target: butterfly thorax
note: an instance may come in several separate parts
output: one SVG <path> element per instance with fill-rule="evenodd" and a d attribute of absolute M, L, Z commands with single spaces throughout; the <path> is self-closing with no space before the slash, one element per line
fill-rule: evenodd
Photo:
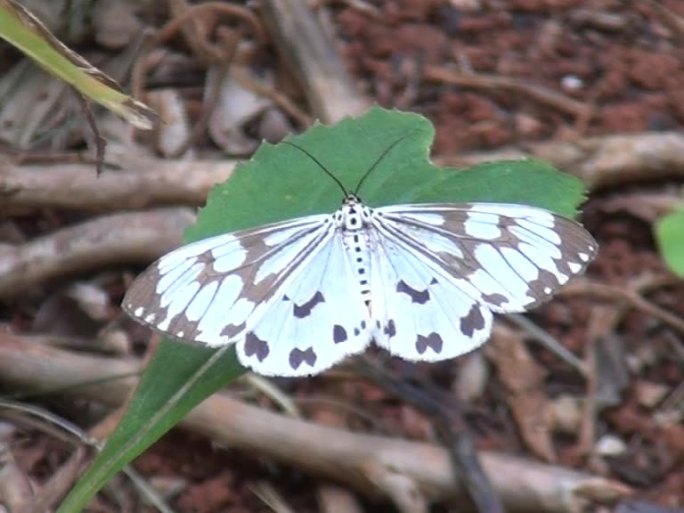
<path fill-rule="evenodd" d="M 368 228 L 370 222 L 372 210 L 361 203 L 361 202 L 355 195 L 350 193 L 344 200 L 342 207 L 334 214 L 335 223 L 338 229 L 344 232 L 357 232 Z"/>
<path fill-rule="evenodd" d="M 345 199 L 342 206 L 334 215 L 334 219 L 337 229 L 340 231 L 347 256 L 357 278 L 360 291 L 365 300 L 369 300 L 370 292 L 369 278 L 370 248 L 370 242 L 369 231 L 372 214 L 372 209 L 366 206 L 353 194 L 349 194 Z"/>

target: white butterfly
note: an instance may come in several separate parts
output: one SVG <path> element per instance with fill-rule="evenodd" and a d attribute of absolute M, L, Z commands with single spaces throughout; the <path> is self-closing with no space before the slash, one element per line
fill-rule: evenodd
<path fill-rule="evenodd" d="M 235 343 L 240 363 L 263 375 L 299 376 L 320 373 L 349 355 L 361 352 L 373 341 L 393 354 L 409 360 L 435 361 L 452 358 L 475 349 L 490 337 L 493 313 L 522 312 L 546 300 L 573 276 L 582 273 L 597 251 L 597 244 L 580 224 L 542 209 L 522 205 L 489 203 L 397 205 L 371 208 L 363 204 L 354 193 L 347 193 L 340 209 L 331 214 L 313 215 L 209 238 L 172 251 L 153 264 L 131 285 L 122 303 L 125 310 L 139 321 L 171 337 L 201 342 L 213 347 Z M 289 143 L 309 156 L 344 189 L 343 185 L 308 151 Z M 365 178 L 398 141 L 381 155 L 358 183 L 357 192 Z"/>

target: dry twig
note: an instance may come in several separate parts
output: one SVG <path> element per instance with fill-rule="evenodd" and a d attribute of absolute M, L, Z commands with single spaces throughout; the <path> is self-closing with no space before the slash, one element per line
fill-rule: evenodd
<path fill-rule="evenodd" d="M 2 200 L 0 211 L 7 212 L 31 210 L 43 208 L 59 208 L 89 210 L 114 210 L 140 208 L 162 204 L 202 205 L 210 187 L 229 178 L 237 162 L 226 160 L 171 161 L 147 158 L 134 162 L 129 158 L 123 161 L 121 170 L 105 172 L 98 178 L 89 164 L 69 163 L 48 166 L 40 165 L 0 165 L 0 193 Z M 684 177 L 684 135 L 676 133 L 646 133 L 639 134 L 590 138 L 569 142 L 558 142 L 529 145 L 527 154 L 517 151 L 502 151 L 445 157 L 436 160 L 443 165 L 465 166 L 481 162 L 512 158 L 537 157 L 547 160 L 557 167 L 582 179 L 591 190 L 636 180 L 660 180 L 667 177 Z"/>
<path fill-rule="evenodd" d="M 544 391 L 544 383 L 547 373 L 533 358 L 529 352 L 520 335 L 501 325 L 497 325 L 494 330 L 492 339 L 485 348 L 485 353 L 496 367 L 499 378 L 505 388 L 506 400 L 523 441 L 533 454 L 547 462 L 557 462 L 557 455 L 553 442 L 549 399 Z"/>
<path fill-rule="evenodd" d="M 326 122 L 334 122 L 351 115 L 357 115 L 367 108 L 369 102 L 358 93 L 337 50 L 325 33 L 313 12 L 307 4 L 299 0 L 265 0 L 262 4 L 262 10 L 266 24 L 273 39 L 277 50 L 283 57 L 285 62 L 298 78 L 311 105 L 314 112 L 314 117 Z"/>
<path fill-rule="evenodd" d="M 211 187 L 226 180 L 235 168 L 236 161 L 197 160 L 193 161 L 174 161 L 146 158 L 130 164 L 123 170 L 108 170 L 97 177 L 91 165 L 75 163 L 51 165 L 10 165 L 0 166 L 0 211 L 4 214 L 29 211 L 45 208 L 103 211 L 137 209 L 157 205 L 202 205 Z"/>
<path fill-rule="evenodd" d="M 386 496 L 372 476 L 403 476 L 416 483 L 422 494 L 431 501 L 447 500 L 463 501 L 465 492 L 461 476 L 453 472 L 447 451 L 433 445 L 345 431 L 284 417 L 240 402 L 224 395 L 214 395 L 197 407 L 180 423 L 183 427 L 202 434 L 223 445 L 259 452 L 318 476 L 342 482 L 369 496 Z M 588 503 L 611 503 L 627 495 L 630 489 L 614 481 L 580 472 L 499 454 L 482 452 L 479 458 L 508 511 L 575 512 Z M 47 347 L 38 347 L 18 336 L 0 333 L 0 373 L 4 381 L 15 388 L 44 390 L 138 370 L 140 362 L 128 360 L 98 358 Z M 117 407 L 128 397 L 133 379 L 71 389 L 68 395 Z"/>
<path fill-rule="evenodd" d="M 558 92 L 522 79 L 511 77 L 464 72 L 433 65 L 427 65 L 423 71 L 424 78 L 429 81 L 457 85 L 477 89 L 499 90 L 529 96 L 535 100 L 584 120 L 588 120 L 591 116 L 593 111 L 591 106 L 568 97 Z"/>
<path fill-rule="evenodd" d="M 578 295 L 583 295 L 614 302 L 618 301 L 627 303 L 634 308 L 638 309 L 658 319 L 680 333 L 684 334 L 684 319 L 667 311 L 656 304 L 646 299 L 642 296 L 638 287 L 627 288 L 580 280 L 576 280 L 564 288 L 559 295 L 567 296 Z"/>
<path fill-rule="evenodd" d="M 682 178 L 684 174 L 684 135 L 676 132 L 660 132 L 584 138 L 569 142 L 548 142 L 528 145 L 523 152 L 516 149 L 440 158 L 438 162 L 451 165 L 464 166 L 482 162 L 513 158 L 535 157 L 546 160 L 558 168 L 581 179 L 587 187 L 591 190 L 638 181 L 656 181 L 674 177 Z"/>
<path fill-rule="evenodd" d="M 50 279 L 95 268 L 130 263 L 148 263 L 181 244 L 183 231 L 194 219 L 194 214 L 187 208 L 170 208 L 144 212 L 115 214 L 95 219 L 75 226 L 62 229 L 19 246 L 0 246 L 0 297 L 10 297 L 24 293 L 32 287 Z"/>
<path fill-rule="evenodd" d="M 21 469 L 15 461 L 9 445 L 3 442 L 0 445 L 0 503 L 11 511 L 21 513 L 30 513 L 34 500 L 34 491 L 29 478 Z"/>

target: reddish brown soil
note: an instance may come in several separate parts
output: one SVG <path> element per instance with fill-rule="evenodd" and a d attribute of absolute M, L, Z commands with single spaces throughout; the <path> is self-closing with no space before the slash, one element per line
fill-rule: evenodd
<path fill-rule="evenodd" d="M 684 1 L 663 0 L 661 4 L 681 16 L 678 27 L 648 1 L 512 0 L 506 2 L 429 0 L 384 0 L 371 5 L 372 15 L 353 6 L 353 2 L 334 2 L 330 8 L 345 61 L 364 92 L 382 105 L 422 112 L 437 125 L 434 153 L 441 155 L 556 139 L 570 140 L 588 135 L 683 129 L 684 121 Z M 681 425 L 661 425 L 654 419 L 659 407 L 640 401 L 640 393 L 654 384 L 672 391 L 684 381 L 684 361 L 671 347 L 682 342 L 682 336 L 644 312 L 633 310 L 622 318 L 615 331 L 633 367 L 616 404 L 603 408 L 596 421 L 597 435 L 612 434 L 626 443 L 626 452 L 598 463 L 583 456 L 577 436 L 557 434 L 552 437 L 559 464 L 612 477 L 635 487 L 637 498 L 664 506 L 684 508 L 684 430 Z M 173 431 L 134 464 L 141 474 L 155 478 L 183 478 L 187 485 L 171 502 L 179 512 L 268 511 L 251 489 L 260 480 L 271 482 L 296 511 L 316 511 L 315 479 L 259 457 L 219 448 L 188 434 Z M 616 188 L 589 199 L 584 222 L 600 242 L 601 252 L 588 274 L 601 282 L 624 287 L 645 271 L 664 272 L 664 266 L 654 245 L 650 222 L 622 212 L 605 213 L 602 202 L 626 192 Z M 432 437 L 431 423 L 412 408 L 399 403 L 372 385 L 359 381 L 334 386 L 322 379 L 286 384 L 294 397 L 329 395 L 368 412 L 375 422 L 327 407 L 310 407 L 306 413 L 320 422 L 422 440 Z M 484 392 L 466 409 L 466 417 L 479 447 L 535 457 L 519 438 L 498 376 L 493 373 Z M 563 94 L 587 107 L 590 116 L 575 115 L 543 103 L 521 92 L 515 94 L 494 88 L 486 90 L 452 86 L 424 79 L 422 72 L 426 66 L 454 66 L 454 62 L 481 74 L 513 77 Z M 539 309 L 533 319 L 580 357 L 588 347 L 587 320 L 597 313 L 593 303 L 581 298 L 565 298 Z M 548 351 L 532 348 L 534 359 L 546 372 L 544 393 L 550 400 L 564 394 L 583 396 L 585 383 Z M 22 466 L 40 479 L 65 456 L 42 437 L 40 443 L 16 443 L 15 456 Z M 684 286 L 676 284 L 653 291 L 648 299 L 684 318 Z M 419 367 L 419 372 L 449 387 L 456 379 L 462 362 Z M 99 500 L 91 511 L 118 511 L 110 496 Z M 15 326 L 22 324 L 27 312 L 11 311 Z M 127 494 L 134 495 L 129 486 L 118 484 Z M 483 5 L 482 9 L 468 9 L 467 5 Z M 652 190 L 664 184 L 648 184 Z"/>

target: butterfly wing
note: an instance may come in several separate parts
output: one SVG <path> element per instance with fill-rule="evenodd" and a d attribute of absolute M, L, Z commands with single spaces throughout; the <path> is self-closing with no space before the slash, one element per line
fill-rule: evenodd
<path fill-rule="evenodd" d="M 329 215 L 307 217 L 250 230 L 217 236 L 185 246 L 166 255 L 147 269 L 130 287 L 123 302 L 124 309 L 140 321 L 165 334 L 214 346 L 237 343 L 237 353 L 241 363 L 267 375 L 294 375 L 313 374 L 328 367 L 348 354 L 364 350 L 369 340 L 367 325 L 368 315 L 359 292 L 355 292 L 339 236 Z"/>
<path fill-rule="evenodd" d="M 272 296 L 277 283 L 286 279 L 296 266 L 331 229 L 326 214 L 306 217 L 249 230 L 220 235 L 186 245 L 162 257 L 139 276 L 129 288 L 121 306 L 134 318 L 160 332 L 174 337 L 203 342 L 211 346 L 218 346 L 235 341 L 245 331 L 246 321 L 252 317 L 256 305 Z"/>
<path fill-rule="evenodd" d="M 490 310 L 478 302 L 465 281 L 454 276 L 434 261 L 430 260 L 400 239 L 379 231 L 374 241 L 375 250 L 371 254 L 371 310 L 375 343 L 392 354 L 410 360 L 435 361 L 454 357 L 470 351 L 485 342 L 491 332 L 492 314 Z"/>
<path fill-rule="evenodd" d="M 371 305 L 375 342 L 393 354 L 412 360 L 439 360 L 454 357 L 467 352 L 482 344 L 490 336 L 493 312 L 520 312 L 547 299 L 573 275 L 582 272 L 596 252 L 596 243 L 579 224 L 541 209 L 517 205 L 472 203 L 460 205 L 402 205 L 378 208 L 373 221 L 376 250 L 372 254 L 372 298 Z"/>
<path fill-rule="evenodd" d="M 279 288 L 271 301 L 259 305 L 256 323 L 248 329 L 245 339 L 237 344 L 237 353 L 241 363 L 264 375 L 299 376 L 315 374 L 330 367 L 348 355 L 363 351 L 371 341 L 369 315 L 344 248 L 340 233 L 334 231 L 318 245 L 317 251 L 301 264 L 286 285 Z"/>
<path fill-rule="evenodd" d="M 448 272 L 459 282 L 459 287 L 469 296 L 496 312 L 503 313 L 521 312 L 547 300 L 573 276 L 582 273 L 596 253 L 597 245 L 591 236 L 579 223 L 542 209 L 515 204 L 472 203 L 459 205 L 403 205 L 377 208 L 379 231 L 382 235 L 416 251 Z"/>

